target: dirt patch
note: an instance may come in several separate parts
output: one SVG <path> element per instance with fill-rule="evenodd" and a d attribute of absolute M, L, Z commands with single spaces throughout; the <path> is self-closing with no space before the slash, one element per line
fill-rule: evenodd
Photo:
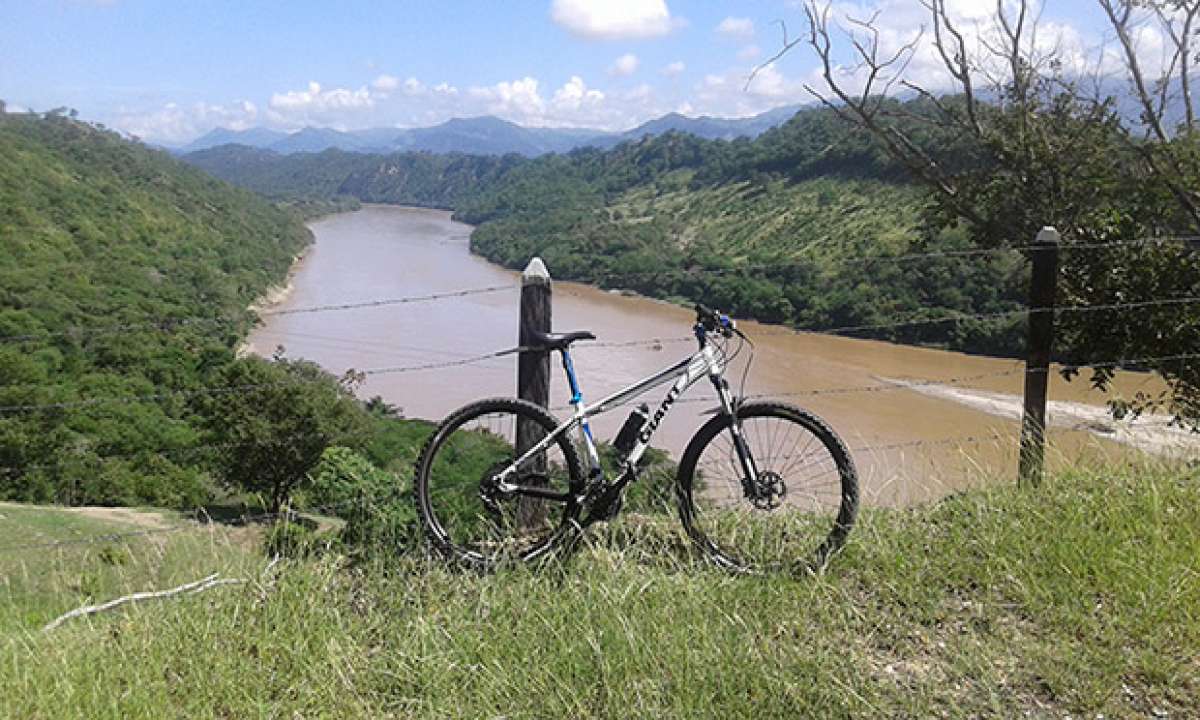
<path fill-rule="evenodd" d="M 156 512 L 119 507 L 81 506 L 81 507 L 62 508 L 63 512 L 82 515 L 96 519 L 126 524 L 145 529 L 164 529 L 177 526 L 179 523 L 171 520 Z"/>

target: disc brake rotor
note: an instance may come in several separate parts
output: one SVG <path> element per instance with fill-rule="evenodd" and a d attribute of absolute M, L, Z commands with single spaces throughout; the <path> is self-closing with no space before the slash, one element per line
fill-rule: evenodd
<path fill-rule="evenodd" d="M 771 471 L 764 471 L 758 475 L 755 481 L 755 491 L 751 499 L 756 508 L 764 510 L 773 510 L 781 506 L 787 492 L 787 488 L 782 478 L 778 473 Z"/>

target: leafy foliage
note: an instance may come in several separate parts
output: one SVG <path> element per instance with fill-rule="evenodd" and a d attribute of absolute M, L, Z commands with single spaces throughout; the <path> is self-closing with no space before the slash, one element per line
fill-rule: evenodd
<path fill-rule="evenodd" d="M 204 458 L 188 449 L 203 437 L 201 417 L 188 397 L 218 381 L 218 370 L 234 360 L 234 347 L 252 320 L 245 308 L 270 285 L 280 280 L 311 236 L 297 217 L 157 152 L 66 116 L 0 115 L 0 408 L 0 465 L 22 469 L 0 473 L 0 497 L 41 501 L 192 506 L 211 496 L 214 490 Z M 24 406 L 64 404 L 35 411 Z"/>
<path fill-rule="evenodd" d="M 405 152 L 382 156 L 348 152 L 332 149 L 321 152 L 286 155 L 238 145 L 226 145 L 185 155 L 185 160 L 215 176 L 274 198 L 295 202 L 351 197 L 364 202 L 394 203 L 437 208 L 451 208 L 460 196 L 480 183 L 491 181 L 522 162 L 521 156 L 515 154 L 502 156 L 435 155 L 427 152 Z"/>
<path fill-rule="evenodd" d="M 820 60 L 830 108 L 869 135 L 927 188 L 931 202 L 927 218 L 930 228 L 965 226 L 974 244 L 989 247 L 1024 244 L 1045 224 L 1058 228 L 1064 241 L 1058 290 L 1061 304 L 1092 307 L 1088 312 L 1060 313 L 1057 344 L 1061 357 L 1077 365 L 1102 365 L 1091 374 L 1094 386 L 1106 388 L 1116 367 L 1134 365 L 1159 371 L 1171 389 L 1158 397 L 1139 396 L 1132 404 L 1134 411 L 1165 407 L 1179 421 L 1200 430 L 1200 363 L 1189 357 L 1200 343 L 1200 258 L 1193 239 L 1200 230 L 1200 128 L 1190 90 L 1195 22 L 1200 5 L 1172 0 L 1097 0 L 1099 12 L 1117 40 L 1118 52 L 1081 58 L 1031 41 L 1037 33 L 1036 2 L 997 3 L 987 20 L 998 32 L 969 51 L 955 14 L 941 1 L 922 3 L 934 30 L 932 42 L 956 93 L 940 99 L 915 76 L 901 84 L 923 98 L 924 135 L 910 121 L 914 115 L 885 97 L 915 53 L 915 44 L 881 56 L 881 29 L 887 22 L 879 13 L 855 25 L 848 38 L 835 40 L 832 4 L 810 0 L 802 5 L 809 32 L 782 50 L 804 41 Z M 855 57 L 866 83 L 850 91 L 834 68 L 844 64 L 843 51 Z M 1139 61 L 1138 38 L 1148 34 L 1162 38 L 1162 63 Z M 955 145 L 970 162 L 944 162 L 946 148 Z M 1125 88 L 1105 88 L 1101 76 L 1122 77 Z M 1191 237 L 1191 247 L 1177 241 L 1158 242 L 1171 236 Z M 930 133 L 942 141 L 927 144 Z"/>
<path fill-rule="evenodd" d="M 339 538 L 350 550 L 365 555 L 399 552 L 410 548 L 420 536 L 411 483 L 407 480 L 401 481 L 395 474 L 382 470 L 358 453 L 348 448 L 332 447 L 324 452 L 317 466 L 313 471 L 309 502 L 316 507 L 337 507 L 333 514 L 347 521 Z"/>
<path fill-rule="evenodd" d="M 542 255 L 557 277 L 586 280 L 604 287 L 631 289 L 654 297 L 700 300 L 746 317 L 814 329 L 883 324 L 899 315 L 920 319 L 959 314 L 1000 314 L 1023 306 L 1027 265 L 1017 252 L 984 259 L 947 256 L 910 263 L 896 262 L 895 256 L 919 252 L 968 249 L 973 245 L 957 227 L 926 231 L 923 192 L 897 179 L 902 173 L 863 132 L 854 131 L 829 111 L 807 110 L 755 141 L 711 142 L 674 134 L 625 145 L 607 153 L 581 152 L 531 161 L 461 201 L 456 217 L 478 224 L 471 248 L 493 261 L 519 268 L 533 255 Z M 860 335 L 1002 355 L 1021 352 L 1024 332 L 1017 320 L 930 324 L 863 330 Z"/>
<path fill-rule="evenodd" d="M 988 172 L 968 171 L 954 175 L 961 199 L 979 219 L 966 224 L 972 241 L 983 246 L 1011 244 L 1013 235 L 1030 238 L 1043 225 L 1054 225 L 1064 236 L 1058 292 L 1060 305 L 1124 305 L 1190 298 L 1200 295 L 1200 253 L 1183 241 L 1151 242 L 1156 238 L 1175 235 L 1194 236 L 1200 229 L 1196 217 L 1184 210 L 1171 185 L 1178 182 L 1191 189 L 1200 185 L 1200 132 L 1185 132 L 1156 146 L 1137 135 L 1110 103 L 1082 99 L 1070 88 L 1062 91 L 1046 78 L 1042 87 L 1003 109 L 987 113 L 982 145 L 989 158 Z M 1060 315 L 1056 320 L 1056 343 L 1061 358 L 1074 363 L 1120 363 L 1128 360 L 1193 354 L 1200 345 L 1200 303 L 1183 303 Z M 1135 397 L 1133 409 L 1168 409 L 1180 420 L 1200 427 L 1200 363 L 1185 359 L 1133 364 L 1158 371 L 1171 387 L 1168 395 Z M 931 219 L 944 225 L 958 224 L 961 210 L 941 197 Z M 1115 371 L 1108 365 L 1092 372 L 1091 383 L 1104 388 Z"/>
<path fill-rule="evenodd" d="M 335 379 L 311 362 L 278 358 L 270 361 L 253 356 L 232 362 L 215 374 L 214 382 L 232 391 L 205 396 L 200 404 L 205 437 L 214 448 L 219 479 L 229 488 L 265 497 L 269 511 L 278 511 L 294 490 L 303 483 L 328 446 L 361 443 L 368 427 L 367 417 L 352 394 L 350 383 Z"/>

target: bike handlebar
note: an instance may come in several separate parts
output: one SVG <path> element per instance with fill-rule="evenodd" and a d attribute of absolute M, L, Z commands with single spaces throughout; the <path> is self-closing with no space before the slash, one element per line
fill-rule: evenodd
<path fill-rule="evenodd" d="M 694 306 L 697 314 L 696 322 L 707 332 L 718 332 L 726 338 L 731 337 L 737 331 L 734 321 L 727 315 L 698 303 Z"/>

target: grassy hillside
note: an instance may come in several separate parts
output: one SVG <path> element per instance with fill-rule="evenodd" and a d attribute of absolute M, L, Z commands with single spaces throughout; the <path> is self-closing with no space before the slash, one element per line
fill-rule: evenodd
<path fill-rule="evenodd" d="M 286 562 L 276 580 L 124 609 L 42 633 L 36 629 L 51 612 L 28 613 L 0 639 L 0 714 L 15 717 L 574 717 L 753 718 L 776 717 L 1187 717 L 1200 702 L 1200 480 L 1193 471 L 1135 467 L 1074 472 L 1027 491 L 1007 486 L 965 493 L 920 510 L 867 510 L 847 547 L 823 576 L 738 578 L 708 568 L 685 551 L 674 523 L 623 517 L 562 568 L 463 576 L 417 559 L 353 567 L 336 557 Z M 75 578 L 105 569 L 97 554 L 66 550 L 14 559 L 32 573 L 54 563 L 60 609 L 84 599 Z M 216 544 L 195 547 L 192 571 L 142 575 L 141 588 L 161 587 L 226 567 L 211 555 Z M 120 545 L 133 565 L 174 556 L 181 535 Z M 17 607 L 47 606 L 10 579 L 4 599 Z M 253 577 L 266 562 L 235 561 L 228 569 Z M 8 558 L 5 577 L 21 577 Z"/>
<path fill-rule="evenodd" d="M 742 316 L 808 328 L 826 328 L 878 324 L 898 316 L 941 317 L 949 312 L 996 313 L 1020 308 L 1027 269 L 1018 255 L 968 261 L 950 258 L 901 263 L 890 258 L 926 248 L 949 250 L 969 247 L 964 238 L 945 232 L 926 245 L 921 243 L 920 192 L 911 186 L 872 179 L 821 177 L 800 180 L 770 179 L 757 183 L 743 181 L 696 187 L 690 170 L 678 170 L 649 185 L 638 185 L 593 209 L 518 214 L 485 222 L 472 234 L 472 249 L 491 260 L 518 269 L 533 255 L 542 255 L 557 277 L 585 280 L 602 287 L 632 289 L 646 295 L 683 301 L 700 300 Z M 1019 351 L 1023 343 L 1020 321 L 993 321 L 955 325 L 923 325 L 862 333 L 894 340 L 1006 355 Z"/>
<path fill-rule="evenodd" d="M 42 626 L 54 618 L 78 606 L 148 589 L 164 589 L 197 579 L 191 574 L 218 572 L 232 578 L 261 568 L 260 529 L 227 525 L 203 527 L 173 512 L 96 508 L 63 509 L 0 502 L 0 575 L 5 579 L 0 590 L 0 633 L 10 637 Z M 18 546 L 87 541 L 98 535 L 135 534 L 125 540 L 18 551 L 6 550 Z"/>
<path fill-rule="evenodd" d="M 245 307 L 285 275 L 294 258 L 312 239 L 297 215 L 277 208 L 248 191 L 225 184 L 166 155 L 63 116 L 0 115 L 0 409 L 0 466 L 22 468 L 0 472 L 0 497 L 58 501 L 191 503 L 205 496 L 207 480 L 197 464 L 139 451 L 187 446 L 198 438 L 194 411 L 182 397 L 169 394 L 202 388 L 211 370 L 232 360 L 235 346 L 251 321 Z M 74 405 L 88 398 L 118 398 L 164 394 L 160 401 Z M 99 465 L 91 461 L 101 455 L 124 455 L 123 461 Z M 74 460 L 70 468 L 40 466 Z"/>
<path fill-rule="evenodd" d="M 651 296 L 703 301 L 739 315 L 811 329 L 869 325 L 900 315 L 923 317 L 1002 312 L 1021 307 L 1028 269 L 1017 253 L 985 260 L 941 257 L 910 264 L 893 260 L 896 255 L 969 248 L 965 234 L 954 228 L 932 232 L 926 218 L 928 199 L 869 137 L 825 109 L 808 109 L 753 141 L 706 141 L 675 133 L 620 146 L 606 153 L 584 151 L 530 161 L 462 198 L 455 216 L 478 225 L 471 248 L 490 259 L 517 268 L 536 253 L 545 256 L 555 276 L 636 290 Z M 1002 355 L 1019 353 L 1024 339 L 1017 323 L 1006 322 L 937 324 L 863 332 L 868 336 Z M 971 162 L 973 153 L 954 139 L 938 136 L 913 119 L 910 136 L 951 167 Z M 920 102 L 906 109 L 919 115 Z"/>

